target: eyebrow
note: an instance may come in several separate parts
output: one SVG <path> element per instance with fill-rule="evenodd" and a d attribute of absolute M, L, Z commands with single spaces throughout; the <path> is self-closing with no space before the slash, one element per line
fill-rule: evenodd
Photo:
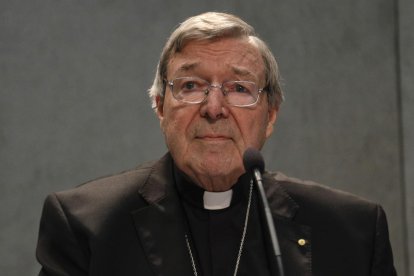
<path fill-rule="evenodd" d="M 244 77 L 249 77 L 255 80 L 257 80 L 257 75 L 256 75 L 250 71 L 242 67 L 241 67 L 233 65 L 230 66 L 233 73 L 239 76 Z M 188 62 L 183 64 L 177 69 L 176 73 L 177 72 L 186 72 L 191 71 L 198 67 L 201 63 L 202 62 Z"/>
<path fill-rule="evenodd" d="M 189 63 L 185 63 L 180 66 L 177 70 L 177 72 L 185 72 L 190 71 L 197 67 L 200 63 L 201 62 L 187 62 Z"/>
<path fill-rule="evenodd" d="M 244 68 L 235 66 L 231 66 L 233 72 L 237 75 L 241 76 L 245 77 L 243 76 L 248 76 L 255 79 L 256 81 L 257 77 L 257 76 L 250 71 Z"/>

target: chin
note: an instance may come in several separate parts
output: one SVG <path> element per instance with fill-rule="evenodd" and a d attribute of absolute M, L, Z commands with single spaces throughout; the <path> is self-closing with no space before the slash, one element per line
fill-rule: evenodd
<path fill-rule="evenodd" d="M 225 162 L 223 157 L 220 159 L 216 160 L 208 159 L 201 162 L 199 168 L 205 175 L 209 175 L 211 177 L 221 177 L 228 178 L 229 176 L 233 176 L 237 175 L 237 179 L 244 171 L 242 168 L 242 164 L 236 164 L 232 162 Z M 234 161 L 236 160 L 231 160 Z"/>
<path fill-rule="evenodd" d="M 211 170 L 218 171 L 225 169 L 227 170 L 231 168 L 236 166 L 238 154 L 237 155 L 233 153 L 229 153 L 225 151 L 218 151 L 214 152 L 209 152 L 206 154 L 200 155 L 201 159 L 200 158 L 200 162 L 203 167 L 210 168 Z"/>

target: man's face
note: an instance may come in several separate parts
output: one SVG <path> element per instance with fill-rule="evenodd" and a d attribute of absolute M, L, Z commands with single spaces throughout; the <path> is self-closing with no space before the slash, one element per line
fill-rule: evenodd
<path fill-rule="evenodd" d="M 189 104 L 178 101 L 172 95 L 171 88 L 167 86 L 164 98 L 157 97 L 157 112 L 162 130 L 165 136 L 167 146 L 178 168 L 188 175 L 194 182 L 209 191 L 224 191 L 230 189 L 236 182 L 239 176 L 244 173 L 242 158 L 244 151 L 249 147 L 260 149 L 272 132 L 274 124 L 276 120 L 277 110 L 269 106 L 266 93 L 262 93 L 257 104 L 251 107 L 236 107 L 228 105 L 224 96 L 220 89 L 212 88 L 206 100 L 200 104 Z M 233 38 L 225 38 L 215 41 L 191 41 L 182 50 L 171 58 L 167 68 L 167 81 L 180 77 L 196 77 L 204 79 L 215 85 L 221 85 L 224 81 L 237 80 L 254 81 L 260 89 L 264 84 L 264 66 L 262 58 L 258 50 L 245 39 Z"/>

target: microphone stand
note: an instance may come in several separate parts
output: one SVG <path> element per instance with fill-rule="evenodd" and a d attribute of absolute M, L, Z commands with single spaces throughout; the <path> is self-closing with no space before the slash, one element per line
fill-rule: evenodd
<path fill-rule="evenodd" d="M 278 270 L 279 276 L 285 276 L 282 261 L 281 253 L 276 233 L 276 230 L 274 226 L 273 220 L 267 199 L 264 191 L 261 174 L 258 168 L 253 168 L 253 172 L 259 192 L 261 200 L 263 204 L 265 215 L 267 227 L 270 235 L 273 251 L 275 255 L 276 262 Z"/>

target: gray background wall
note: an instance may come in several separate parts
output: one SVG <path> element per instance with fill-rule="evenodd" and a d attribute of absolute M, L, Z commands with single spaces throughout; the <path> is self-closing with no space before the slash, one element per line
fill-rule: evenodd
<path fill-rule="evenodd" d="M 346 190 L 381 203 L 387 212 L 396 265 L 400 275 L 414 274 L 414 186 L 414 124 L 413 98 L 414 80 L 414 2 L 409 0 L 338 1 L 308 0 L 275 1 L 271 0 L 241 1 L 138 1 L 0 0 L 0 236 L 0 270 L 4 276 L 36 275 L 39 269 L 34 257 L 39 219 L 44 198 L 50 192 L 69 188 L 90 179 L 133 167 L 140 162 L 160 157 L 166 151 L 157 120 L 150 107 L 146 92 L 151 83 L 158 57 L 165 39 L 175 26 L 189 16 L 210 10 L 233 12 L 250 22 L 268 43 L 278 58 L 285 84 L 286 101 L 282 108 L 276 131 L 264 150 L 268 169 L 279 170 L 296 177 L 315 180 L 330 186 Z"/>

